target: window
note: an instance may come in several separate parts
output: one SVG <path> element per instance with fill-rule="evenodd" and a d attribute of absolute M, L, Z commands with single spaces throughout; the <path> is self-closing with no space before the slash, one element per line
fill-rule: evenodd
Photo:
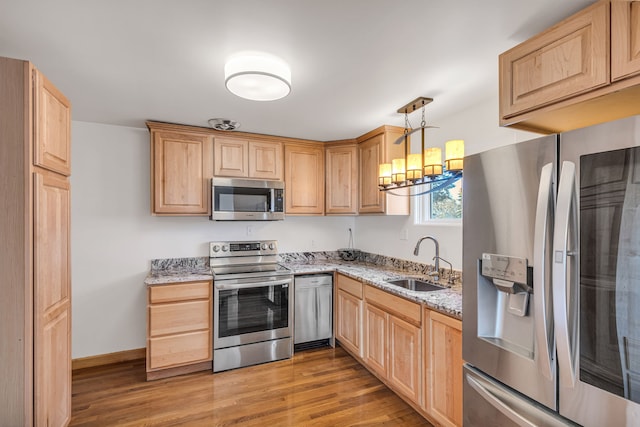
<path fill-rule="evenodd" d="M 420 196 L 416 197 L 416 223 L 426 224 L 429 223 L 459 223 L 462 217 L 462 178 L 454 183 L 440 190 Z M 414 187 L 413 191 L 417 193 L 423 192 L 427 189 L 427 185 Z"/>

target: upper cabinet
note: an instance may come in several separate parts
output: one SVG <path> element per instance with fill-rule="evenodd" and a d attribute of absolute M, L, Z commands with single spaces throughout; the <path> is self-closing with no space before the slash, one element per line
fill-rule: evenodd
<path fill-rule="evenodd" d="M 71 169 L 70 164 L 71 159 L 70 140 L 71 131 L 70 127 L 71 119 L 70 103 L 64 95 L 41 73 L 34 69 L 33 75 L 34 85 L 33 89 L 37 124 L 34 128 L 34 164 L 69 177 Z"/>
<path fill-rule="evenodd" d="M 283 180 L 283 143 L 277 142 L 255 141 L 231 138 L 215 137 L 214 142 L 214 176 L 236 177 L 279 180 Z"/>
<path fill-rule="evenodd" d="M 640 1 L 612 1 L 611 6 L 611 78 L 613 82 L 631 76 L 636 75 L 640 73 Z"/>
<path fill-rule="evenodd" d="M 325 165 L 326 177 L 325 181 L 326 189 L 326 204 L 325 209 L 327 215 L 357 215 L 358 176 L 357 147 L 355 142 L 331 146 L 325 149 Z"/>
<path fill-rule="evenodd" d="M 159 215 L 195 215 L 206 216 L 210 215 L 210 180 L 212 176 L 212 153 L 213 145 L 211 136 L 205 133 L 181 132 L 154 128 L 152 124 L 147 123 L 151 131 L 152 155 L 151 169 L 152 203 L 152 213 Z"/>
<path fill-rule="evenodd" d="M 379 163 L 389 162 L 396 157 L 404 157 L 404 149 L 403 144 L 393 144 L 404 132 L 403 128 L 388 126 L 382 126 L 358 138 L 359 184 L 358 213 L 364 214 L 408 215 L 410 211 L 408 197 L 393 195 L 389 193 L 380 191 L 378 187 Z M 405 190 L 398 190 L 398 192 L 407 191 Z"/>
<path fill-rule="evenodd" d="M 601 0 L 539 34 L 500 55 L 499 59 L 500 85 L 500 125 L 546 133 L 561 132 L 640 113 L 640 105 L 636 100 L 640 92 L 640 2 Z"/>
<path fill-rule="evenodd" d="M 324 215 L 324 191 L 325 185 L 324 162 L 324 148 L 321 143 L 315 144 L 285 144 L 285 202 L 287 215 Z"/>
<path fill-rule="evenodd" d="M 504 118 L 608 84 L 609 80 L 608 58 L 609 5 L 604 3 L 598 3 L 531 39 L 500 55 L 501 114 Z"/>

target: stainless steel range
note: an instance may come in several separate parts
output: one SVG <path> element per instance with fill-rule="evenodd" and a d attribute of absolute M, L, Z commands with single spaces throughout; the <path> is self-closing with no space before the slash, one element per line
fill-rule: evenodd
<path fill-rule="evenodd" d="M 222 371 L 291 357 L 293 352 L 293 275 L 291 271 L 277 263 L 277 242 L 272 240 L 257 241 L 210 242 L 210 263 L 214 281 L 214 372 Z"/>

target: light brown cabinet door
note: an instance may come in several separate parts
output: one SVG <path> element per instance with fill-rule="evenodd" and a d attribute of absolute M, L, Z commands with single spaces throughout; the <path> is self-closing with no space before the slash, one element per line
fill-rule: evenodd
<path fill-rule="evenodd" d="M 69 422 L 71 414 L 71 323 L 70 256 L 69 234 L 70 224 L 70 188 L 68 179 L 60 175 L 45 171 L 35 171 L 34 176 L 34 270 L 34 400 L 36 425 L 61 426 Z"/>
<path fill-rule="evenodd" d="M 420 404 L 421 380 L 421 329 L 394 316 L 389 316 L 389 380 L 392 386 L 416 403 Z"/>
<path fill-rule="evenodd" d="M 154 214 L 163 215 L 196 215 L 205 216 L 210 214 L 210 180 L 212 176 L 212 144 L 211 137 L 203 134 L 153 131 L 153 160 L 152 177 L 153 193 L 152 210 Z"/>
<path fill-rule="evenodd" d="M 71 150 L 70 145 L 71 123 L 71 108 L 70 103 L 64 95 L 42 74 L 33 68 L 34 90 L 34 116 L 36 122 L 34 128 L 34 164 L 69 177 L 71 170 Z"/>
<path fill-rule="evenodd" d="M 555 26 L 500 55 L 499 59 L 500 83 L 500 117 L 504 119 L 577 95 L 608 84 L 610 80 L 609 67 L 609 36 L 610 14 L 608 2 L 598 2 Z"/>
<path fill-rule="evenodd" d="M 640 1 L 611 1 L 611 77 L 612 81 L 618 80 L 635 75 L 640 73 Z"/>
<path fill-rule="evenodd" d="M 325 184 L 324 163 L 324 149 L 320 146 L 285 145 L 285 194 L 286 214 L 319 215 L 324 215 L 324 188 Z"/>
<path fill-rule="evenodd" d="M 249 141 L 248 150 L 249 148 L 248 159 L 248 172 L 250 178 L 254 178 L 276 180 L 283 180 L 283 149 L 281 143 L 276 143 Z"/>
<path fill-rule="evenodd" d="M 237 177 L 248 177 L 248 161 L 249 143 L 245 140 L 241 140 L 222 138 L 216 137 L 214 141 L 214 172 L 215 176 Z"/>
<path fill-rule="evenodd" d="M 388 360 L 389 356 L 387 351 L 388 345 L 388 321 L 389 315 L 382 310 L 369 304 L 365 304 L 365 310 L 364 314 L 365 320 L 364 332 L 365 336 L 364 355 L 364 360 L 368 367 L 382 377 L 386 379 L 388 375 Z"/>
<path fill-rule="evenodd" d="M 339 341 L 341 345 L 359 357 L 362 357 L 362 300 L 357 298 L 352 295 L 341 290 L 337 291 L 337 324 L 336 337 Z"/>
<path fill-rule="evenodd" d="M 357 209 L 358 168 L 357 157 L 357 147 L 354 145 L 343 147 L 331 147 L 326 150 L 326 214 L 357 214 Z"/>
<path fill-rule="evenodd" d="M 463 382 L 462 367 L 463 363 L 462 356 L 462 326 L 460 321 L 425 308 L 425 364 L 427 383 L 425 390 L 425 408 L 430 415 L 444 426 L 462 426 L 462 397 Z"/>
<path fill-rule="evenodd" d="M 368 140 L 358 145 L 359 156 L 359 202 L 358 209 L 359 213 L 385 213 L 385 199 L 384 194 L 378 189 L 378 177 L 379 165 L 383 160 L 383 144 L 384 140 L 382 135 L 376 135 Z"/>

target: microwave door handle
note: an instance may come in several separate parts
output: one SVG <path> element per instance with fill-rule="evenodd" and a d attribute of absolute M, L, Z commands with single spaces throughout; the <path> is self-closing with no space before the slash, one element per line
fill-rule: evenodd
<path fill-rule="evenodd" d="M 275 189 L 273 188 L 272 187 L 269 191 L 270 196 L 269 199 L 269 212 L 275 212 Z"/>
<path fill-rule="evenodd" d="M 560 383 L 565 387 L 573 388 L 576 382 L 577 326 L 577 306 L 579 299 L 577 282 L 578 278 L 578 253 L 577 248 L 578 224 L 575 163 L 563 161 L 562 168 L 558 189 L 557 214 L 554 232 L 553 245 L 553 307 Z"/>
<path fill-rule="evenodd" d="M 548 163 L 542 168 L 541 173 L 536 210 L 534 238 L 534 252 L 533 287 L 536 344 L 537 349 L 536 362 L 539 370 L 547 379 L 552 380 L 555 375 L 553 371 L 555 350 L 553 335 L 552 312 L 549 311 L 551 294 L 549 255 L 554 209 L 553 178 L 553 163 Z"/>
<path fill-rule="evenodd" d="M 271 281 L 261 281 L 242 283 L 238 283 L 228 284 L 221 282 L 214 283 L 217 290 L 228 290 L 241 289 L 261 287 L 276 286 L 281 285 L 291 284 L 292 280 L 290 279 L 283 279 L 285 280 Z"/>

